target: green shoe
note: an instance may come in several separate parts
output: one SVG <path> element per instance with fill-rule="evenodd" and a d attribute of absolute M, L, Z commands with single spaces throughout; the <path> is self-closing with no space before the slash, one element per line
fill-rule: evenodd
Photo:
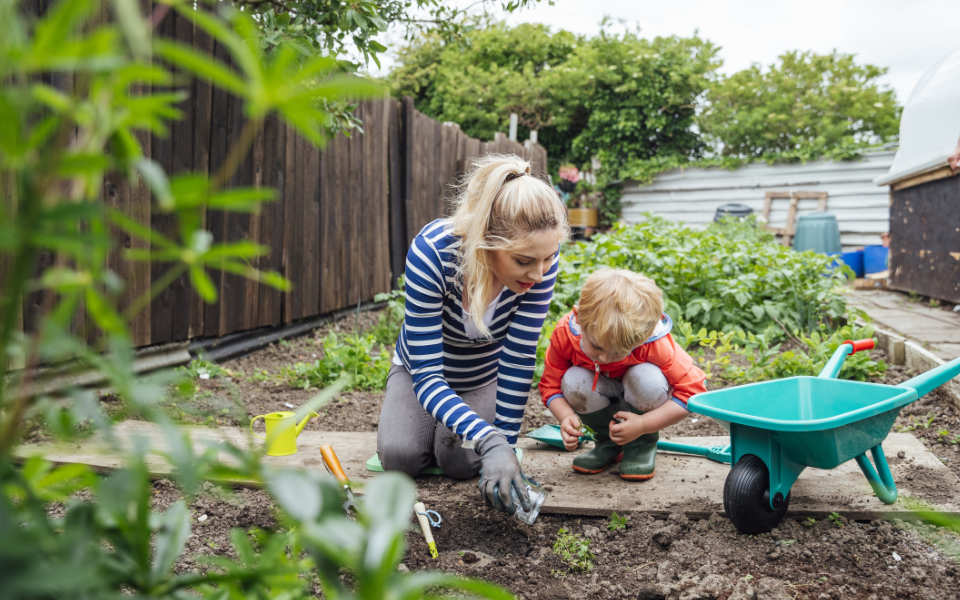
<path fill-rule="evenodd" d="M 655 472 L 655 460 L 659 433 L 655 432 L 640 436 L 623 447 L 623 456 L 620 466 L 620 477 L 625 480 L 636 481 L 651 479 Z"/>
<path fill-rule="evenodd" d="M 594 474 L 599 473 L 619 459 L 621 455 L 621 448 L 609 439 L 609 424 L 613 414 L 619 410 L 619 406 L 612 404 L 606 408 L 590 413 L 577 414 L 581 422 L 593 429 L 595 434 L 595 446 L 590 450 L 582 453 L 574 458 L 572 466 L 573 470 L 585 474 Z"/>

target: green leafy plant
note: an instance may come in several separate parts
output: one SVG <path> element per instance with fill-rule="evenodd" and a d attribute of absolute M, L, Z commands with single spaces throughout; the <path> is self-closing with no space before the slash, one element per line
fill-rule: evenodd
<path fill-rule="evenodd" d="M 285 289 L 290 285 L 280 274 L 256 270 L 251 261 L 266 250 L 249 242 L 217 242 L 203 227 L 205 209 L 248 213 L 275 196 L 269 189 L 226 189 L 266 117 L 278 115 L 313 143 L 323 142 L 330 116 L 325 104 L 379 91 L 376 85 L 342 74 L 335 60 L 282 43 L 266 54 L 255 18 L 226 4 L 171 3 L 174 10 L 210 37 L 229 59 L 163 37 L 134 1 L 61 0 L 38 16 L 22 12 L 35 4 L 0 0 L 5 33 L 0 39 L 0 273 L 0 565 L 3 595 L 18 598 L 307 598 L 314 576 L 327 598 L 421 597 L 445 589 L 493 598 L 510 598 L 510 593 L 489 584 L 440 573 L 398 572 L 414 498 L 414 485 L 407 477 L 388 473 L 367 484 L 356 520 L 345 517 L 342 488 L 334 479 L 311 472 L 261 467 L 262 451 L 229 445 L 196 451 L 187 433 L 174 425 L 162 410 L 173 383 L 184 375 L 171 370 L 138 375 L 127 321 L 183 273 L 204 300 L 213 301 L 218 293 L 206 270 L 223 270 Z M 193 74 L 244 100 L 247 124 L 221 165 L 171 177 L 145 155 L 139 141 L 146 135 L 164 136 L 184 94 L 174 90 Z M 191 533 L 189 504 L 203 482 L 239 481 L 262 483 L 284 515 L 277 531 L 234 532 L 231 552 L 201 560 L 208 568 L 183 567 L 181 558 Z M 120 446 L 103 403 L 92 391 L 73 388 L 40 398 L 31 386 L 42 366 L 59 365 L 66 371 L 94 370 L 106 379 L 112 403 L 123 404 L 130 415 L 153 421 L 166 445 L 164 455 L 183 497 L 163 509 L 155 509 L 145 443 Z M 42 456 L 20 453 L 25 422 L 43 418 L 56 438 L 69 439 L 92 428 L 128 462 L 107 475 L 81 465 L 56 466 Z M 103 178 L 116 173 L 146 182 L 153 194 L 151 214 L 171 219 L 175 235 L 164 236 L 107 202 Z M 131 302 L 121 301 L 122 269 L 129 261 L 155 261 L 153 286 Z M 21 309 L 34 291 L 44 295 L 34 322 L 21 325 Z M 296 411 L 300 417 L 324 404 L 343 387 L 338 382 Z M 125 249 L 111 233 L 113 228 L 147 244 Z M 198 373 L 213 366 L 197 362 L 186 370 Z M 156 22 L 167 14 L 167 5 L 157 5 Z M 87 319 L 89 327 L 78 332 L 72 325 Z"/>
<path fill-rule="evenodd" d="M 383 389 L 391 363 L 391 356 L 388 348 L 377 344 L 375 335 L 370 333 L 361 335 L 354 333 L 343 335 L 331 332 L 322 340 L 323 356 L 311 363 L 298 363 L 281 369 L 277 378 L 291 387 L 305 389 L 325 387 L 346 373 L 349 379 L 349 387 L 357 389 Z"/>
<path fill-rule="evenodd" d="M 374 298 L 375 302 L 386 302 L 386 308 L 380 315 L 377 323 L 370 332 L 376 342 L 384 346 L 393 347 L 399 335 L 400 329 L 404 319 L 405 309 L 404 279 L 402 275 L 398 280 L 396 287 L 389 292 L 377 294 Z"/>
<path fill-rule="evenodd" d="M 582 536 L 570 532 L 564 528 L 560 528 L 557 533 L 557 537 L 553 545 L 552 550 L 571 570 L 579 572 L 587 572 L 592 570 L 594 556 L 590 549 L 590 541 Z"/>
<path fill-rule="evenodd" d="M 220 377 L 233 377 L 233 373 L 229 370 L 215 363 L 206 360 L 202 358 L 196 358 L 185 366 L 180 368 L 180 371 L 186 376 L 193 380 L 205 380 Z"/>
<path fill-rule="evenodd" d="M 836 512 L 831 512 L 828 516 L 828 518 L 832 524 L 836 527 L 841 528 L 845 526 L 846 520 L 843 516 Z"/>
<path fill-rule="evenodd" d="M 614 532 L 623 530 L 627 527 L 628 517 L 620 515 L 613 511 L 610 516 L 607 525 L 607 530 Z"/>

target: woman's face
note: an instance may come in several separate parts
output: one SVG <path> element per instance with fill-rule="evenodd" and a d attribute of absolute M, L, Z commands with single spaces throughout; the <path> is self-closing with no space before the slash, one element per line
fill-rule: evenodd
<path fill-rule="evenodd" d="M 491 265 L 496 285 L 501 285 L 518 294 L 522 294 L 541 281 L 553 262 L 561 237 L 561 232 L 553 230 L 541 230 L 528 235 L 522 242 L 508 250 L 491 250 Z"/>

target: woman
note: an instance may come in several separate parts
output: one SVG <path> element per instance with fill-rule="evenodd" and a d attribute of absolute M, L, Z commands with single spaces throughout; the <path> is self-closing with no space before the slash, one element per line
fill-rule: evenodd
<path fill-rule="evenodd" d="M 559 244 L 569 236 L 565 209 L 550 185 L 530 175 L 529 164 L 518 157 L 493 155 L 480 159 L 464 180 L 452 218 L 432 221 L 414 238 L 407 255 L 405 274 L 406 310 L 386 388 L 378 430 L 378 453 L 383 467 L 416 476 L 434 463 L 449 477 L 466 480 L 481 471 L 480 490 L 488 504 L 512 514 L 516 510 L 509 491 L 513 484 L 523 508 L 529 507 L 520 469 L 513 447 L 520 429 L 534 369 L 538 337 L 552 297 L 557 268 Z"/>

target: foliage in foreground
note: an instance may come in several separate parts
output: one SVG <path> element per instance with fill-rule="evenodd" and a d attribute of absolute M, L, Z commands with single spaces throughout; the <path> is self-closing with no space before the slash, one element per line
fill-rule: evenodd
<path fill-rule="evenodd" d="M 421 597 L 445 588 L 496 599 L 512 596 L 491 584 L 438 573 L 399 573 L 416 488 L 406 476 L 386 474 L 368 484 L 355 520 L 344 515 L 342 487 L 327 475 L 262 466 L 262 448 L 223 444 L 194 449 L 189 437 L 162 413 L 176 374 L 137 375 L 127 322 L 168 284 L 186 273 L 202 298 L 213 302 L 218 294 L 206 270 L 219 269 L 285 289 L 290 285 L 280 274 L 260 272 L 249 264 L 266 249 L 249 242 L 219 242 L 203 227 L 205 210 L 252 212 L 275 194 L 265 189 L 226 189 L 264 119 L 275 113 L 314 143 L 323 143 L 329 121 L 328 103 L 375 93 L 380 87 L 342 74 L 334 58 L 302 54 L 291 44 L 281 43 L 267 56 L 254 19 L 226 4 L 215 4 L 214 13 L 179 3 L 174 7 L 230 54 L 230 63 L 151 32 L 152 23 L 133 0 L 114 0 L 110 21 L 104 23 L 94 0 L 61 0 L 40 17 L 21 15 L 22 3 L 0 0 L 0 17 L 6 29 L 0 40 L 0 267 L 3 294 L 0 298 L 0 577 L 1 595 L 18 598 L 305 598 L 320 590 L 326 598 Z M 145 134 L 165 135 L 169 121 L 179 118 L 179 83 L 160 59 L 243 99 L 247 120 L 241 139 L 211 172 L 168 175 L 144 154 L 138 140 Z M 262 483 L 281 511 L 282 527 L 274 531 L 233 532 L 230 555 L 197 558 L 208 566 L 200 571 L 185 567 L 181 558 L 191 533 L 189 503 L 205 481 Z M 41 397 L 31 387 L 41 367 L 52 363 L 71 371 L 97 371 L 130 415 L 153 421 L 161 432 L 172 478 L 184 497 L 163 510 L 154 508 L 146 457 L 152 450 L 144 439 L 122 446 L 95 391 L 78 389 Z M 93 430 L 129 463 L 104 476 L 83 465 L 54 466 L 41 455 L 26 457 L 18 452 L 26 421 L 42 417 L 58 439 L 69 439 Z M 175 236 L 166 237 L 109 205 L 101 191 L 104 176 L 116 172 L 146 181 L 154 195 L 153 215 L 168 217 L 177 224 Z M 123 302 L 125 261 L 157 262 L 153 287 L 131 302 Z M 20 333 L 20 309 L 35 291 L 44 291 L 36 326 Z M 342 388 L 341 380 L 299 409 L 299 418 L 320 407 Z M 118 228 L 144 244 L 139 248 L 119 249 L 110 228 Z M 197 362 L 185 370 L 196 377 L 217 375 L 212 364 Z M 66 90 L 43 83 L 69 76 L 73 84 Z M 76 334 L 71 326 L 87 318 L 91 330 Z"/>

